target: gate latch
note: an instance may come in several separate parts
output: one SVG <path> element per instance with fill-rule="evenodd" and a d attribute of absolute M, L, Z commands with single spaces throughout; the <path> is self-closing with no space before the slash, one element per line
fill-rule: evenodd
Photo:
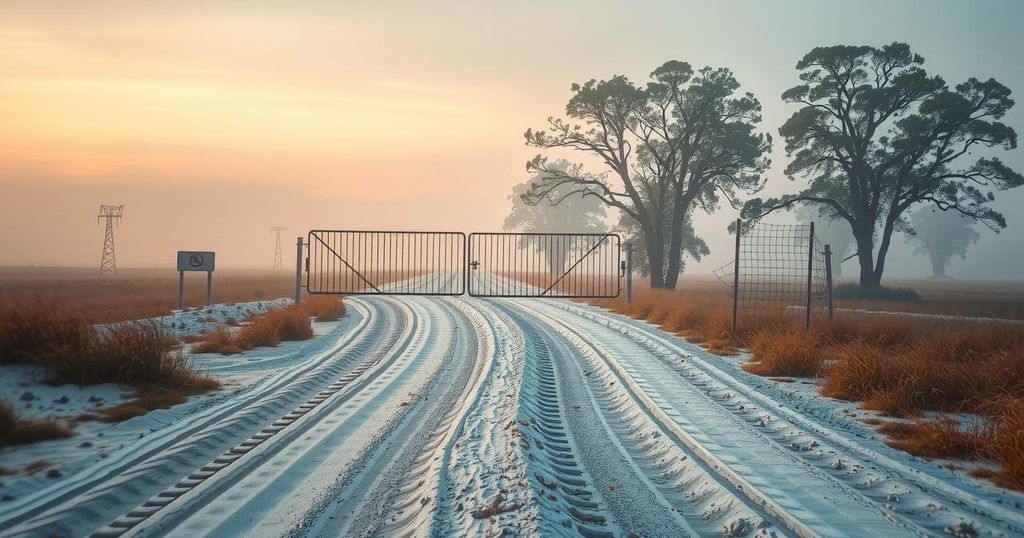
<path fill-rule="evenodd" d="M 479 262 L 474 260 L 469 264 L 474 270 L 478 269 L 479 263 Z"/>
<path fill-rule="evenodd" d="M 626 272 L 626 261 L 620 261 L 620 277 L 621 277 L 625 276 Z"/>

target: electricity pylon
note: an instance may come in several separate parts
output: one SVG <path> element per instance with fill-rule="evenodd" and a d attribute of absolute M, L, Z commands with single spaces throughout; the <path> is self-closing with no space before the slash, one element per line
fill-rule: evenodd
<path fill-rule="evenodd" d="M 105 219 L 105 237 L 100 270 L 100 275 L 111 274 L 116 276 L 116 263 L 113 231 L 114 223 L 119 221 L 123 214 L 123 205 L 116 206 L 112 205 L 101 205 L 100 212 L 97 218 L 97 225 L 101 219 Z"/>
<path fill-rule="evenodd" d="M 274 226 L 270 229 L 272 233 L 276 234 L 276 242 L 273 269 L 275 271 L 283 271 L 281 237 L 287 230 L 286 226 Z"/>

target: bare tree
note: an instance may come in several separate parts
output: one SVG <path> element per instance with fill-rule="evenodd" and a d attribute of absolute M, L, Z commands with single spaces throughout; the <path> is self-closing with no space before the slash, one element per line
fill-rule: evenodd
<path fill-rule="evenodd" d="M 654 288 L 675 288 L 681 271 L 686 225 L 695 206 L 709 213 L 717 209 L 723 197 L 732 207 L 740 207 L 739 194 L 758 192 L 765 184 L 761 174 L 771 162 L 765 157 L 771 146 L 771 136 L 755 132 L 755 125 L 760 122 L 760 103 L 749 93 L 736 96 L 739 84 L 728 69 L 706 67 L 695 73 L 686 62 L 669 61 L 654 71 L 645 89 L 638 88 L 621 74 L 605 80 L 574 84 L 566 112 L 568 119 L 548 118 L 548 130 L 526 130 L 526 144 L 543 149 L 567 148 L 596 159 L 601 165 L 598 172 L 590 172 L 579 162 L 559 170 L 540 154 L 526 164 L 529 171 L 543 173 L 523 199 L 533 205 L 545 199 L 557 205 L 568 194 L 592 197 L 626 215 L 639 225 Z"/>

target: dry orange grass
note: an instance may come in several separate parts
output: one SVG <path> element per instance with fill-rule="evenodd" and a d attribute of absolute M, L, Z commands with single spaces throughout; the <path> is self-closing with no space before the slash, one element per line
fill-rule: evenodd
<path fill-rule="evenodd" d="M 214 388 L 218 385 L 210 378 L 191 369 L 186 357 L 177 350 L 177 341 L 164 333 L 158 324 L 145 322 L 125 322 L 101 328 L 94 327 L 82 316 L 59 303 L 51 303 L 36 299 L 27 303 L 9 304 L 0 309 L 0 364 L 35 364 L 44 368 L 47 382 L 53 384 L 73 383 L 87 385 L 115 382 L 137 386 L 200 389 Z"/>
<path fill-rule="evenodd" d="M 32 420 L 20 419 L 16 416 L 13 406 L 5 400 L 0 400 L 0 446 L 28 444 L 45 440 L 71 437 L 74 433 L 71 428 L 59 422 L 48 420 Z"/>
<path fill-rule="evenodd" d="M 947 418 L 912 423 L 896 422 L 886 422 L 877 429 L 889 437 L 889 445 L 923 457 L 951 459 L 974 459 L 985 456 L 986 442 L 991 438 L 992 426 L 982 423 L 962 427 L 957 421 Z"/>
<path fill-rule="evenodd" d="M 199 339 L 191 348 L 192 353 L 220 353 L 226 355 L 238 353 L 256 347 L 273 347 L 284 341 L 297 341 L 312 338 L 313 334 L 310 318 L 314 317 L 319 321 L 335 321 L 345 314 L 344 302 L 338 297 L 320 296 L 300 304 L 273 310 L 250 318 L 249 322 L 235 331 L 222 327 L 218 328 Z"/>
<path fill-rule="evenodd" d="M 804 330 L 801 316 L 778 311 L 743 312 L 737 333 L 731 333 L 731 299 L 727 293 L 699 287 L 677 291 L 655 290 L 637 287 L 632 305 L 620 299 L 591 302 L 638 319 L 645 319 L 719 354 L 746 347 L 752 356 L 743 369 L 764 376 L 822 377 L 821 392 L 827 396 L 861 402 L 863 407 L 899 416 L 918 416 L 922 411 L 975 412 L 987 418 L 986 427 L 962 428 L 952 421 L 926 421 L 906 426 L 886 427 L 894 445 L 920 455 L 935 457 L 988 457 L 1003 464 L 993 479 L 1008 487 L 1024 488 L 1024 388 L 1024 326 L 1017 325 L 861 314 L 842 312 L 831 322 L 815 319 L 809 332 Z"/>
<path fill-rule="evenodd" d="M 24 302 L 38 297 L 51 302 L 59 301 L 92 323 L 105 323 L 168 315 L 178 304 L 178 272 L 171 270 L 132 269 L 121 270 L 117 276 L 98 277 L 96 269 L 56 268 L 0 268 L 0 302 Z M 219 303 L 242 302 L 288 297 L 294 295 L 294 274 L 233 270 L 217 270 L 214 279 L 214 300 Z M 201 306 L 205 304 L 205 275 L 186 275 L 186 306 Z"/>
<path fill-rule="evenodd" d="M 313 316 L 316 321 L 324 322 L 331 321 L 336 321 L 340 319 L 345 315 L 346 311 L 344 303 L 340 297 L 324 296 L 311 296 L 304 299 L 302 303 L 303 307 Z"/>

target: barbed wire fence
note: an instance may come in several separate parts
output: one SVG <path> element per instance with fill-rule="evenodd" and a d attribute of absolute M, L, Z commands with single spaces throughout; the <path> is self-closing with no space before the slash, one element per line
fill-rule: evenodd
<path fill-rule="evenodd" d="M 822 245 L 814 235 L 814 224 L 789 224 L 749 223 L 745 227 L 739 218 L 736 222 L 736 243 L 734 260 L 714 270 L 714 274 L 730 288 L 733 301 L 732 329 L 735 334 L 742 311 L 777 309 L 784 311 L 803 311 L 805 327 L 809 328 L 816 311 L 827 314 L 827 319 L 832 319 L 834 312 L 832 300 L 831 250 L 829 245 Z"/>

